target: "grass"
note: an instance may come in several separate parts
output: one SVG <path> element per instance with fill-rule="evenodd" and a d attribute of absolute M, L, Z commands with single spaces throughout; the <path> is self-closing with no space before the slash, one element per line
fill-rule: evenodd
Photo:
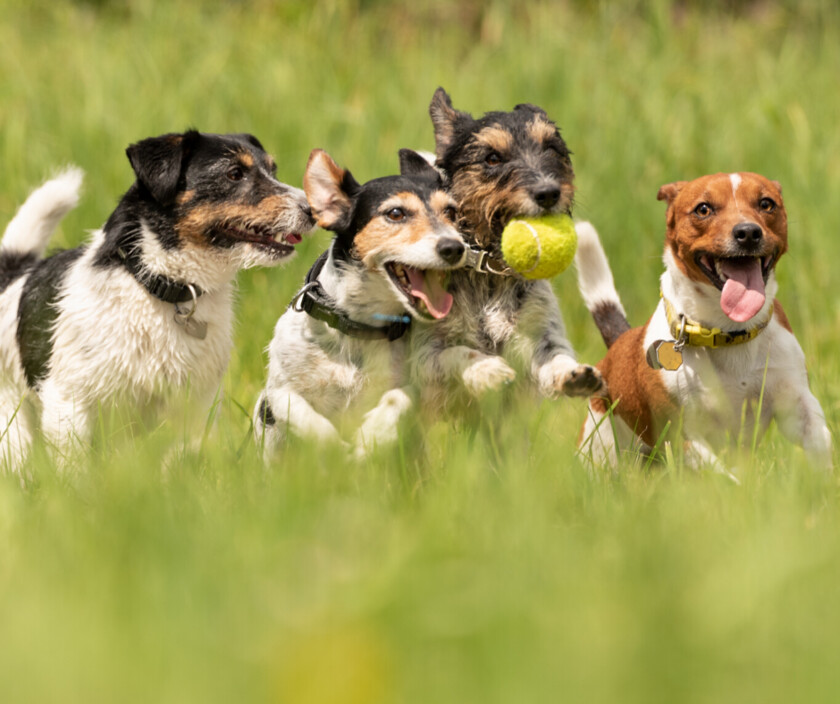
<path fill-rule="evenodd" d="M 628 459 L 616 475 L 588 474 L 573 449 L 584 407 L 581 401 L 538 402 L 522 389 L 508 399 L 505 414 L 489 399 L 480 428 L 412 428 L 399 447 L 360 466 L 347 463 L 337 449 L 292 442 L 280 463 L 264 471 L 250 443 L 248 413 L 264 379 L 264 352 L 274 323 L 327 238 L 322 232 L 287 269 L 246 272 L 241 278 L 236 344 L 215 426 L 201 449 L 163 475 L 160 467 L 178 431 L 172 423 L 141 430 L 135 420 L 106 409 L 83 472 L 60 476 L 38 447 L 31 464 L 36 479 L 24 490 L 13 476 L 0 478 L 0 679 L 4 702 L 128 701 L 390 702 L 742 702 L 835 701 L 840 682 L 835 655 L 840 645 L 840 509 L 835 478 L 814 472 L 801 452 L 772 429 L 755 453 L 740 454 L 741 487 L 716 474 L 682 471 L 678 458 L 658 469 Z M 31 188 L 62 163 L 77 163 L 89 174 L 83 204 L 65 220 L 56 243 L 71 246 L 103 222 L 132 178 L 123 148 L 140 138 L 193 125 L 207 131 L 252 131 L 278 157 L 280 178 L 299 185 L 309 150 L 322 146 L 363 180 L 395 171 L 397 148 L 433 146 L 426 106 L 438 84 L 449 89 L 456 107 L 479 113 L 533 101 L 557 119 L 574 153 L 578 189 L 576 214 L 600 228 L 627 311 L 640 324 L 656 304 L 664 207 L 654 199 L 659 185 L 713 171 L 756 170 L 782 182 L 790 221 L 791 251 L 779 264 L 780 295 L 808 358 L 812 386 L 836 431 L 840 406 L 837 311 L 831 290 L 840 247 L 840 140 L 836 78 L 840 69 L 840 14 L 832 3 L 615 3 L 508 4 L 427 0 L 406 7 L 375 0 L 226 4 L 4 0 L 0 39 L 0 211 L 6 220 Z M 604 350 L 569 274 L 554 281 L 572 338 L 582 359 L 597 360 Z"/>

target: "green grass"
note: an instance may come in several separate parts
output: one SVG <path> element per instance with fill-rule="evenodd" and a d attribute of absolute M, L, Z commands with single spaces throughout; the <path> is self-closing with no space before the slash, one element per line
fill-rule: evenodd
<path fill-rule="evenodd" d="M 521 391 L 501 412 L 490 398 L 481 427 L 468 430 L 437 425 L 408 433 L 402 445 L 362 466 L 346 463 L 339 450 L 292 441 L 281 462 L 264 471 L 249 440 L 249 411 L 264 379 L 264 352 L 274 323 L 327 238 L 322 232 L 287 269 L 246 272 L 241 278 L 238 333 L 216 425 L 201 450 L 164 475 L 160 467 L 178 432 L 169 424 L 143 431 L 107 409 L 82 473 L 62 477 L 38 448 L 31 463 L 35 480 L 23 490 L 14 477 L 0 477 L 0 689 L 2 702 L 187 702 L 274 701 L 304 704 L 403 702 L 746 702 L 837 701 L 840 638 L 840 509 L 835 478 L 814 472 L 801 452 L 772 429 L 754 456 L 740 455 L 741 487 L 717 475 L 627 461 L 615 475 L 588 474 L 573 450 L 584 402 L 540 402 Z M 812 385 L 836 431 L 840 406 L 836 261 L 840 255 L 840 98 L 840 14 L 832 2 L 734 4 L 739 11 L 705 10 L 700 2 L 516 4 L 421 0 L 407 8 L 376 0 L 225 4 L 3 0 L 0 33 L 0 211 L 5 222 L 31 188 L 61 164 L 78 163 L 88 172 L 84 202 L 64 222 L 56 242 L 73 246 L 102 223 L 133 178 L 122 150 L 140 137 L 196 126 L 205 131 L 252 131 L 277 156 L 280 178 L 299 185 L 308 152 L 322 146 L 363 180 L 395 171 L 399 147 L 433 147 L 427 104 L 438 84 L 449 89 L 456 107 L 478 113 L 533 101 L 558 121 L 574 154 L 578 190 L 576 216 L 593 220 L 602 234 L 626 308 L 635 322 L 646 320 L 657 300 L 664 208 L 654 197 L 661 184 L 714 171 L 756 170 L 783 183 L 792 249 L 779 265 L 780 296 L 807 355 Z M 597 360 L 604 350 L 569 273 L 555 282 L 572 339 L 582 359 Z"/>

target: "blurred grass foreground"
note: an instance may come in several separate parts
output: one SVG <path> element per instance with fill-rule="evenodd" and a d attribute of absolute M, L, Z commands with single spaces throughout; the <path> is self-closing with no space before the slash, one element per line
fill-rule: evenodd
<path fill-rule="evenodd" d="M 615 475 L 586 471 L 573 447 L 585 409 L 582 400 L 540 401 L 521 388 L 502 404 L 489 400 L 476 427 L 454 428 L 444 423 L 408 432 L 399 447 L 359 466 L 347 462 L 340 449 L 292 442 L 274 465 L 264 469 L 252 447 L 248 415 L 264 379 L 265 352 L 274 324 L 329 236 L 320 232 L 284 270 L 248 271 L 240 279 L 236 346 L 215 420 L 201 450 L 163 474 L 161 464 L 178 433 L 177 421 L 148 429 L 105 408 L 86 466 L 73 476 L 59 474 L 39 447 L 31 458 L 32 483 L 0 477 L 0 702 L 278 702 L 304 704 L 404 702 L 834 702 L 840 689 L 840 605 L 840 518 L 836 478 L 815 473 L 802 454 L 771 429 L 755 456 L 736 454 L 741 486 L 715 474 L 686 472 L 677 462 L 650 468 L 628 459 Z M 434 146 L 427 106 L 437 85 L 448 89 L 457 108 L 477 113 L 536 102 L 557 121 L 572 150 L 577 177 L 576 217 L 592 220 L 601 232 L 629 318 L 640 325 L 656 305 L 665 209 L 654 197 L 660 184 L 717 171 L 755 170 L 782 182 L 790 226 L 790 252 L 779 265 L 780 296 L 808 359 L 811 384 L 836 432 L 840 402 L 836 263 L 840 254 L 840 98 L 840 10 L 835 2 L 443 2 L 200 2 L 0 0 L 0 213 L 7 222 L 29 191 L 62 164 L 77 163 L 88 173 L 82 205 L 64 220 L 55 244 L 73 247 L 103 223 L 133 178 L 123 150 L 136 139 L 193 126 L 213 132 L 251 131 L 277 156 L 280 179 L 299 186 L 309 150 L 320 146 L 362 180 L 396 171 L 398 148 Z M 580 359 L 596 361 L 604 350 L 570 273 L 553 282 Z"/>

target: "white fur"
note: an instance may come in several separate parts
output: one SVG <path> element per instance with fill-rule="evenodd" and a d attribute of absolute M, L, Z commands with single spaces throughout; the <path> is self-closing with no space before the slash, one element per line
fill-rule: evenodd
<path fill-rule="evenodd" d="M 595 228 L 588 222 L 577 222 L 575 226 L 578 239 L 578 245 L 575 257 L 579 286 L 585 304 L 588 310 L 592 311 L 605 304 L 613 304 L 622 314 L 626 316 L 614 283 L 613 276 L 606 256 Z"/>
<path fill-rule="evenodd" d="M 20 253 L 30 253 L 39 256 L 43 253 L 56 226 L 65 215 L 77 205 L 83 178 L 83 170 L 73 167 L 69 167 L 54 178 L 46 182 L 34 191 L 30 195 L 7 226 L 0 247 L 5 251 Z"/>
<path fill-rule="evenodd" d="M 343 416 L 354 426 L 360 409 L 369 408 L 355 432 L 353 453 L 359 459 L 375 448 L 396 441 L 399 422 L 412 407 L 416 392 L 410 387 L 407 370 L 409 351 L 407 340 L 415 330 L 394 341 L 357 339 L 344 334 L 301 311 L 290 308 L 278 320 L 270 346 L 267 384 L 256 405 L 254 423 L 257 442 L 262 445 L 267 459 L 279 448 L 287 430 L 298 437 L 344 444 L 335 423 Z M 419 268 L 446 268 L 450 266 L 436 255 L 435 245 L 441 237 L 463 240 L 457 232 L 449 226 L 437 228 L 412 245 L 401 244 L 398 251 L 378 252 L 367 260 L 367 266 L 347 265 L 335 260 L 331 251 L 318 279 L 324 293 L 353 321 L 382 327 L 382 316 L 406 315 L 407 309 L 404 299 L 382 268 L 383 262 L 395 257 L 402 263 Z M 275 421 L 267 426 L 259 415 L 264 398 L 268 403 Z"/>
<path fill-rule="evenodd" d="M 787 438 L 803 447 L 819 466 L 831 467 L 831 439 L 820 404 L 809 390 L 804 354 L 796 338 L 774 317 L 766 328 L 750 342 L 716 349 L 688 346 L 682 349 L 683 365 L 676 371 L 660 370 L 658 374 L 670 396 L 682 410 L 682 417 L 671 420 L 682 425 L 683 436 L 688 442 L 684 459 L 690 465 L 710 466 L 720 471 L 726 471 L 714 453 L 739 438 L 748 446 L 756 429 L 761 434 L 773 418 Z M 670 249 L 666 247 L 664 257 L 665 269 L 661 281 L 662 292 L 676 311 L 707 327 L 717 327 L 725 331 L 744 330 L 745 324 L 730 320 L 720 308 L 720 293 L 715 287 L 688 279 L 675 263 Z M 583 432 L 584 451 L 591 454 L 595 462 L 613 464 L 617 459 L 617 453 L 639 443 L 638 439 L 618 417 L 612 419 L 613 428 L 605 421 L 596 429 L 603 416 L 590 410 Z M 600 245 L 595 249 L 585 245 L 598 256 L 587 258 L 590 278 L 581 277 L 587 287 L 582 292 L 590 309 L 601 300 L 593 291 L 613 292 L 612 278 Z M 643 345 L 634 353 L 643 356 L 654 341 L 673 339 L 661 299 L 646 328 Z M 767 283 L 765 304 L 750 322 L 756 325 L 770 314 L 777 289 L 776 277 L 771 273 Z M 752 416 L 761 398 L 760 417 Z M 745 405 L 749 407 L 742 425 L 742 415 Z M 589 235 L 597 239 L 595 229 Z M 733 178 L 733 190 L 738 186 Z"/>
<path fill-rule="evenodd" d="M 256 263 L 275 263 L 243 242 L 226 251 L 203 251 L 189 246 L 164 252 L 153 232 L 144 223 L 141 247 L 144 264 L 150 271 L 198 285 L 205 292 L 198 299 L 194 318 L 207 324 L 206 339 L 193 338 L 174 320 L 175 306 L 152 297 L 125 268 L 95 266 L 93 262 L 105 241 L 105 232 L 97 230 L 80 257 L 73 261 L 66 271 L 56 300 L 57 316 L 48 373 L 33 390 L 27 387 L 16 339 L 18 305 L 27 274 L 20 277 L 0 295 L 0 434 L 0 454 L 16 472 L 25 458 L 32 434 L 27 414 L 19 411 L 30 406 L 40 415 L 41 431 L 60 457 L 88 441 L 98 405 L 116 402 L 155 412 L 187 399 L 197 424 L 203 424 L 218 389 L 230 355 L 232 343 L 233 303 L 233 278 L 238 269 Z M 15 248 L 27 242 L 26 250 L 39 254 L 58 219 L 75 201 L 80 178 L 74 170 L 38 189 L 23 206 L 10 227 Z M 292 195 L 301 210 L 307 206 L 304 198 Z M 33 234 L 27 241 L 22 232 L 25 225 Z"/>

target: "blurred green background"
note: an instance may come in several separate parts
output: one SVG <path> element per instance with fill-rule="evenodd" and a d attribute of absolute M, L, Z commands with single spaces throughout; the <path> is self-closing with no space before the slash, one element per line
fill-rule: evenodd
<path fill-rule="evenodd" d="M 320 232 L 287 268 L 246 272 L 240 278 L 237 339 L 216 423 L 201 452 L 164 474 L 160 466 L 178 432 L 166 424 L 143 431 L 106 411 L 83 472 L 62 476 L 38 450 L 30 463 L 35 480 L 23 489 L 15 477 L 0 478 L 0 699 L 4 702 L 518 702 L 746 702 L 837 701 L 840 641 L 840 520 L 836 479 L 816 472 L 799 451 L 771 430 L 755 457 L 735 453 L 742 486 L 716 475 L 627 461 L 615 475 L 588 472 L 573 452 L 583 401 L 542 402 L 518 389 L 503 410 L 489 398 L 481 427 L 453 428 L 443 423 L 408 433 L 398 448 L 357 466 L 336 450 L 293 441 L 278 462 L 265 471 L 250 444 L 248 415 L 264 379 L 265 354 L 273 326 L 328 236 Z M 399 147 L 433 148 L 427 105 L 439 84 L 449 91 L 457 108 L 476 113 L 536 102 L 557 121 L 573 153 L 578 186 L 575 214 L 599 227 L 629 317 L 642 324 L 658 300 L 664 207 L 654 199 L 660 184 L 718 171 L 755 170 L 783 183 L 792 248 L 779 265 L 780 296 L 808 359 L 811 383 L 835 432 L 840 401 L 836 262 L 840 253 L 840 9 L 836 2 L 525 2 L 336 0 L 228 2 L 0 0 L 0 214 L 6 222 L 33 187 L 65 163 L 79 164 L 88 173 L 82 204 L 65 219 L 55 243 L 73 246 L 102 224 L 133 178 L 123 149 L 142 137 L 185 129 L 253 132 L 278 159 L 280 179 L 299 186 L 309 150 L 320 146 L 362 180 L 395 172 Z M 604 348 L 568 273 L 554 281 L 572 340 L 583 360 L 597 361 Z"/>

